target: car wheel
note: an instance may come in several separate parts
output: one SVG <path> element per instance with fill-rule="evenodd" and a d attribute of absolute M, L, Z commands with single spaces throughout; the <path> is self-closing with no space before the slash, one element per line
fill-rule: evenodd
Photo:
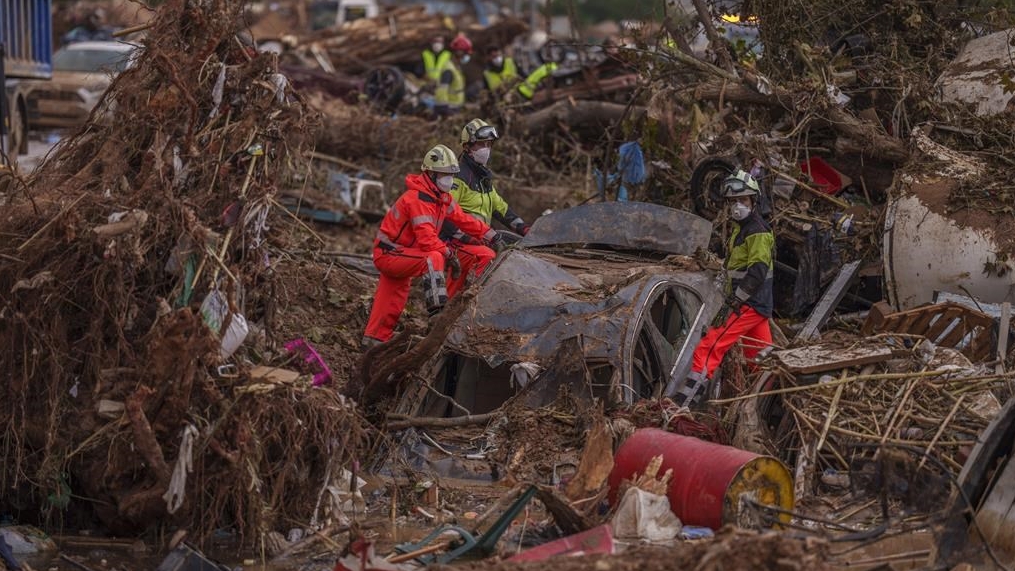
<path fill-rule="evenodd" d="M 728 159 L 720 157 L 708 157 L 699 162 L 693 171 L 690 183 L 690 191 L 696 213 L 705 218 L 714 219 L 723 206 L 723 200 L 722 181 L 737 170 L 735 163 Z"/>
<path fill-rule="evenodd" d="M 369 101 L 385 109 L 390 110 L 396 109 L 404 97 L 406 92 L 404 75 L 397 68 L 390 66 L 385 66 L 372 69 L 368 72 L 364 81 L 364 91 Z"/>

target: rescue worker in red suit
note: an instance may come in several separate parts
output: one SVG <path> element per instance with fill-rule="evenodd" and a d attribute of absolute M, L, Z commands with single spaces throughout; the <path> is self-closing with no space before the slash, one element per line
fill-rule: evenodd
<path fill-rule="evenodd" d="M 362 343 L 366 347 L 389 341 L 409 296 L 412 278 L 423 277 L 423 292 L 428 313 L 433 316 L 464 286 L 468 277 L 479 275 L 496 255 L 487 243 L 500 250 L 502 243 L 496 232 L 486 224 L 464 213 L 448 192 L 460 167 L 455 154 L 445 145 L 436 145 L 424 157 L 420 173 L 406 176 L 406 189 L 384 217 L 374 242 L 373 261 L 381 275 Z M 438 236 L 442 232 L 454 238 L 454 250 Z M 445 279 L 445 268 L 450 269 L 451 281 Z"/>
<path fill-rule="evenodd" d="M 701 340 L 693 353 L 691 371 L 675 397 L 679 405 L 697 406 L 705 395 L 707 386 L 728 350 L 738 341 L 742 341 L 743 354 L 749 361 L 772 342 L 769 320 L 773 310 L 773 296 L 774 236 L 770 226 L 756 210 L 759 185 L 750 174 L 740 170 L 729 177 L 723 182 L 724 196 L 728 205 L 734 228 L 728 244 L 726 266 L 728 272 L 727 291 L 718 326 L 711 328 Z"/>

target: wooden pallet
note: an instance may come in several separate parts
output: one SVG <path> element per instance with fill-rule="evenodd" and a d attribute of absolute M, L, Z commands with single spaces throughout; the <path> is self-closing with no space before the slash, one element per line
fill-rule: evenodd
<path fill-rule="evenodd" d="M 995 321 L 989 316 L 976 310 L 951 302 L 926 305 L 909 310 L 894 313 L 888 303 L 880 302 L 872 307 L 861 331 L 864 335 L 882 332 L 890 332 L 922 336 L 938 346 L 958 349 L 973 362 L 982 362 L 990 359 L 996 346 Z"/>

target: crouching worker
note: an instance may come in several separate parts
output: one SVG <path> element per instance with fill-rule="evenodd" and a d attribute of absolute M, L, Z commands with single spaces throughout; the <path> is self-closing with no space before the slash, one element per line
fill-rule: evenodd
<path fill-rule="evenodd" d="M 406 176 L 406 189 L 384 217 L 374 242 L 373 262 L 381 274 L 362 344 L 366 347 L 389 341 L 409 296 L 412 278 L 422 277 L 424 297 L 428 313 L 432 316 L 438 313 L 449 299 L 463 287 L 468 276 L 480 274 L 495 256 L 495 252 L 484 244 L 497 242 L 496 233 L 486 224 L 464 213 L 448 192 L 460 167 L 455 154 L 444 145 L 437 145 L 424 155 L 420 173 Z M 452 229 L 457 245 L 454 251 L 438 237 L 442 227 Z M 447 267 L 452 278 L 449 284 L 444 276 Z"/>
<path fill-rule="evenodd" d="M 724 194 L 734 225 L 727 249 L 726 266 L 728 273 L 727 293 L 720 316 L 719 325 L 710 329 L 697 346 L 693 354 L 691 372 L 676 396 L 677 403 L 684 406 L 697 406 L 705 395 L 707 385 L 729 349 L 738 341 L 743 340 L 743 353 L 749 361 L 772 342 L 769 322 L 773 309 L 773 266 L 774 236 L 768 223 L 761 217 L 756 208 L 760 187 L 751 175 L 741 170 L 727 178 L 723 184 Z"/>

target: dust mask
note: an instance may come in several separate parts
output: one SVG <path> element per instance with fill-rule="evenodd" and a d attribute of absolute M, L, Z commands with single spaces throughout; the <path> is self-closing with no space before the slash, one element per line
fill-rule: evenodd
<path fill-rule="evenodd" d="M 492 62 L 495 67 L 500 67 L 502 66 L 504 62 L 504 58 L 502 56 L 498 56 L 494 58 L 493 58 Z"/>
<path fill-rule="evenodd" d="M 470 54 L 466 54 L 462 56 L 461 60 L 463 64 L 466 64 L 470 62 L 471 58 Z"/>
<path fill-rule="evenodd" d="M 448 192 L 452 189 L 454 182 L 454 176 L 449 174 L 450 175 L 441 175 L 436 178 L 435 182 L 438 188 L 443 192 Z"/>
<path fill-rule="evenodd" d="M 742 221 L 750 215 L 751 211 L 750 207 L 738 202 L 739 203 L 733 203 L 730 207 L 730 214 L 733 219 L 737 221 Z"/>
<path fill-rule="evenodd" d="M 471 154 L 473 159 L 480 165 L 486 165 L 490 158 L 492 149 L 489 147 L 475 149 Z"/>
<path fill-rule="evenodd" d="M 437 54 L 443 51 L 444 49 L 444 44 L 442 43 L 436 42 L 432 44 L 432 49 L 433 53 Z"/>

